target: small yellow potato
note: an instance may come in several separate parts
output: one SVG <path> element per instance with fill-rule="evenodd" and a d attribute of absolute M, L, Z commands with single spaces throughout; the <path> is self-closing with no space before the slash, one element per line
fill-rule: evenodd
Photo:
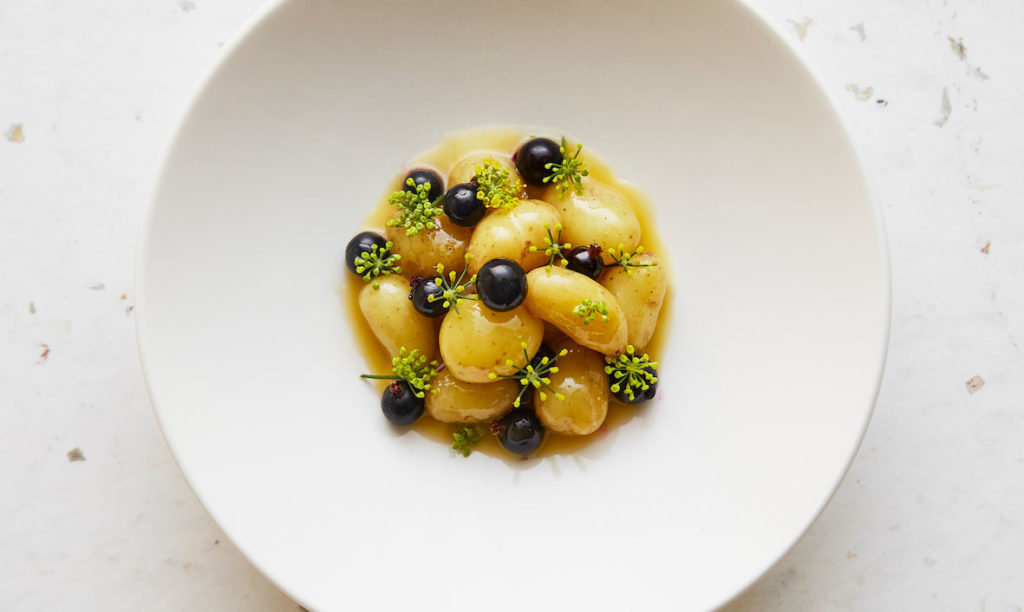
<path fill-rule="evenodd" d="M 426 394 L 426 412 L 436 420 L 451 423 L 471 423 L 488 422 L 510 410 L 521 388 L 521 384 L 517 380 L 507 379 L 500 379 L 486 383 L 470 383 L 462 381 L 452 375 L 449 369 L 445 368 L 432 379 L 431 386 L 436 392 Z"/>
<path fill-rule="evenodd" d="M 566 349 L 567 353 L 558 359 L 555 365 L 559 370 L 549 375 L 552 391 L 542 388 L 535 396 L 536 414 L 548 430 L 569 435 L 588 435 L 597 430 L 603 423 L 607 415 L 609 400 L 609 388 L 608 377 L 604 371 L 605 361 L 601 354 L 569 341 L 554 350 Z"/>
<path fill-rule="evenodd" d="M 438 226 L 432 229 L 423 230 L 412 236 L 408 236 L 404 227 L 387 227 L 386 232 L 386 239 L 393 243 L 392 251 L 401 255 L 400 265 L 406 275 L 433 276 L 436 272 L 436 264 L 444 264 L 445 270 L 462 270 L 465 265 L 465 257 L 474 228 L 459 226 L 451 223 L 444 214 L 437 216 Z"/>
<path fill-rule="evenodd" d="M 448 175 L 448 189 L 458 184 L 469 182 L 475 175 L 475 168 L 481 165 L 484 159 L 493 159 L 509 170 L 509 180 L 521 180 L 511 161 L 511 155 L 488 151 L 480 151 L 466 155 L 456 162 Z"/>
<path fill-rule="evenodd" d="M 627 343 L 639 349 L 645 347 L 654 334 L 668 285 L 667 271 L 654 253 L 644 252 L 634 257 L 629 261 L 647 265 L 647 267 L 629 267 L 629 273 L 619 265 L 607 269 L 600 281 L 617 299 L 626 317 L 628 332 Z"/>
<path fill-rule="evenodd" d="M 627 340 L 627 326 L 625 316 L 615 296 L 603 286 L 586 276 L 557 266 L 545 266 L 526 273 L 528 289 L 524 305 L 533 315 L 552 324 L 577 343 L 606 355 L 618 355 L 625 351 Z M 585 299 L 595 303 L 604 303 L 606 315 L 594 313 L 594 318 L 588 323 L 574 311 Z"/>
<path fill-rule="evenodd" d="M 526 272 L 549 262 L 551 258 L 543 252 L 547 246 L 548 230 L 557 238 L 556 226 L 559 222 L 559 218 L 553 207 L 541 200 L 524 200 L 513 209 L 498 209 L 485 216 L 476 226 L 468 247 L 471 271 L 475 273 L 485 263 L 495 258 L 501 257 L 510 259 L 520 264 Z M 537 247 L 536 251 L 530 252 L 531 245 Z"/>
<path fill-rule="evenodd" d="M 490 382 L 489 374 L 510 375 L 517 371 L 514 366 L 525 367 L 528 361 L 524 351 L 531 356 L 538 350 L 543 338 L 543 323 L 522 307 L 506 312 L 498 312 L 490 310 L 477 301 L 464 300 L 457 303 L 458 313 L 454 307 L 445 315 L 440 329 L 439 340 L 441 356 L 453 376 L 465 382 L 478 383 Z M 515 366 L 506 365 L 510 359 Z"/>
<path fill-rule="evenodd" d="M 374 288 L 372 283 L 367 283 L 360 292 L 358 301 L 360 310 L 373 333 L 391 357 L 398 356 L 401 346 L 410 351 L 415 349 L 430 359 L 435 353 L 435 334 L 433 321 L 417 312 L 408 298 L 410 290 L 408 278 L 398 275 L 378 277 L 379 288 Z"/>
<path fill-rule="evenodd" d="M 641 225 L 628 199 L 623 194 L 609 186 L 585 176 L 582 180 L 583 192 L 578 194 L 573 190 L 568 191 L 563 198 L 558 188 L 553 187 L 546 189 L 543 198 L 557 210 L 564 228 L 563 238 L 574 246 L 598 244 L 605 250 L 622 246 L 631 253 L 641 242 Z"/>

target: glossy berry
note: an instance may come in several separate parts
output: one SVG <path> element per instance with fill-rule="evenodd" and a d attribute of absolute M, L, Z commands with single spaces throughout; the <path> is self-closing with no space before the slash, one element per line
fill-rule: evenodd
<path fill-rule="evenodd" d="M 435 318 L 444 315 L 448 309 L 443 306 L 443 289 L 437 285 L 433 278 L 427 278 L 421 279 L 417 277 L 413 279 L 413 283 L 409 298 L 412 302 L 415 309 L 420 313 L 428 317 Z M 429 299 L 433 296 L 433 300 Z"/>
<path fill-rule="evenodd" d="M 545 186 L 544 179 L 554 172 L 544 166 L 550 163 L 557 164 L 562 163 L 562 155 L 559 144 L 547 138 L 533 138 L 522 145 L 514 156 L 514 163 L 519 174 L 528 185 L 537 186 Z"/>
<path fill-rule="evenodd" d="M 548 358 L 549 362 L 554 358 L 555 354 L 553 350 L 547 345 L 542 343 L 537 352 L 530 361 L 530 365 L 536 370 L 541 364 L 544 357 Z"/>
<path fill-rule="evenodd" d="M 541 444 L 544 438 L 544 427 L 533 411 L 522 408 L 518 408 L 511 411 L 495 422 L 493 429 L 502 446 L 509 451 L 524 456 L 534 452 Z"/>
<path fill-rule="evenodd" d="M 645 390 L 634 388 L 634 396 L 632 400 L 625 392 L 625 385 L 623 385 L 618 392 L 613 392 L 613 396 L 619 401 L 626 404 L 639 404 L 645 402 L 654 398 L 656 393 L 658 382 L 649 383 L 649 388 Z M 657 378 L 657 370 L 650 366 L 643 369 Z"/>
<path fill-rule="evenodd" d="M 527 293 L 527 283 L 525 273 L 519 264 L 512 260 L 505 258 L 496 258 L 485 263 L 478 272 L 476 282 L 476 288 L 479 298 L 485 306 L 495 311 L 502 312 L 511 310 L 519 306 L 525 298 Z"/>
<path fill-rule="evenodd" d="M 413 179 L 415 185 L 420 185 L 427 182 L 431 184 L 428 194 L 429 200 L 433 203 L 444 194 L 444 181 L 434 170 L 418 169 L 410 172 L 403 180 L 403 191 L 413 192 L 415 190 L 413 186 L 409 186 L 407 182 L 409 178 Z"/>
<path fill-rule="evenodd" d="M 385 238 L 373 232 L 365 231 L 358 234 L 350 240 L 345 251 L 345 261 L 346 265 L 351 272 L 356 273 L 356 268 L 355 259 L 365 253 L 371 252 L 371 247 L 375 244 L 378 248 L 378 252 L 383 252 L 385 248 L 386 242 Z"/>
<path fill-rule="evenodd" d="M 425 407 L 425 399 L 416 397 L 405 380 L 393 380 L 386 386 L 381 399 L 381 407 L 385 417 L 393 424 L 403 426 L 412 424 L 423 414 Z"/>
<path fill-rule="evenodd" d="M 443 207 L 445 213 L 453 223 L 462 226 L 473 226 L 481 220 L 485 213 L 485 204 L 477 197 L 478 187 L 472 183 L 462 183 L 451 188 L 445 196 Z"/>
<path fill-rule="evenodd" d="M 602 248 L 596 244 L 592 244 L 588 246 L 577 247 L 569 251 L 566 257 L 568 261 L 567 268 L 573 271 L 584 275 L 596 280 L 601 274 L 605 267 L 602 256 Z"/>

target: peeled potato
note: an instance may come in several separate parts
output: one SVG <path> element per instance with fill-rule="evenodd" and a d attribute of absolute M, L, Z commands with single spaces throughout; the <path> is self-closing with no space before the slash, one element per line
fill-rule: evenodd
<path fill-rule="evenodd" d="M 434 326 L 432 320 L 418 313 L 408 298 L 410 289 L 408 280 L 401 276 L 385 276 L 378 279 L 379 288 L 375 289 L 371 282 L 365 285 L 359 295 L 359 307 L 373 333 L 391 357 L 396 357 L 403 346 L 410 351 L 415 349 L 429 358 L 434 355 L 435 347 Z"/>
<path fill-rule="evenodd" d="M 438 226 L 432 229 L 425 229 L 412 236 L 407 236 L 405 227 L 387 227 L 386 238 L 393 243 L 392 251 L 402 255 L 400 263 L 405 274 L 424 276 L 434 275 L 437 263 L 443 264 L 446 270 L 462 270 L 465 265 L 465 256 L 473 232 L 473 228 L 459 226 L 451 223 L 445 215 L 439 215 Z"/>
<path fill-rule="evenodd" d="M 476 167 L 481 165 L 484 159 L 493 159 L 509 170 L 509 176 L 510 180 L 520 180 L 515 168 L 511 161 L 511 157 L 507 154 L 485 151 L 480 152 L 470 153 L 457 161 L 449 173 L 448 180 L 448 184 L 449 188 L 459 184 L 469 182 L 475 175 L 475 171 Z"/>
<path fill-rule="evenodd" d="M 618 355 L 625 351 L 627 340 L 627 328 L 625 316 L 615 296 L 605 288 L 587 276 L 560 267 L 546 266 L 527 273 L 528 290 L 524 305 L 533 315 L 552 324 L 577 343 L 607 355 Z M 601 315 L 597 315 L 589 324 L 585 324 L 583 318 L 574 313 L 574 309 L 585 299 L 606 304 L 608 321 L 603 321 Z"/>
<path fill-rule="evenodd" d="M 556 208 L 564 227 L 563 238 L 575 246 L 597 243 L 605 250 L 622 246 L 631 253 L 641 242 L 641 225 L 628 199 L 623 194 L 609 186 L 586 176 L 582 180 L 583 194 L 577 194 L 570 189 L 563 198 L 557 188 L 548 188 L 544 193 L 544 199 Z"/>
<path fill-rule="evenodd" d="M 527 362 L 522 344 L 526 344 L 526 353 L 533 356 L 539 348 L 543 337 L 543 323 L 522 307 L 506 312 L 498 312 L 490 310 L 477 301 L 459 301 L 457 313 L 453 307 L 445 316 L 441 326 L 439 338 L 441 356 L 453 376 L 465 382 L 485 383 L 490 382 L 489 373 L 493 372 L 499 375 L 512 375 L 516 369 L 506 364 L 509 359 L 517 366 L 524 368 Z"/>
<path fill-rule="evenodd" d="M 476 273 L 483 264 L 495 258 L 502 257 L 516 261 L 527 271 L 548 263 L 550 259 L 543 251 L 547 244 L 544 239 L 548 237 L 546 224 L 557 238 L 555 227 L 559 222 L 559 218 L 553 207 L 541 200 L 523 200 L 516 208 L 494 210 L 478 223 L 469 244 L 468 251 L 471 257 L 470 264 L 471 270 Z M 530 246 L 538 247 L 538 251 L 530 252 Z"/>
<path fill-rule="evenodd" d="M 628 331 L 627 343 L 641 349 L 647 345 L 654 333 L 667 289 L 668 281 L 667 272 L 664 266 L 659 264 L 657 256 L 652 253 L 644 252 L 630 260 L 649 267 L 630 267 L 631 276 L 620 266 L 609 268 L 601 278 L 601 282 L 617 299 L 625 314 Z"/>
<path fill-rule="evenodd" d="M 517 380 L 501 379 L 485 383 L 468 383 L 455 378 L 446 367 L 432 379 L 431 384 L 436 393 L 427 393 L 426 398 L 426 410 L 435 420 L 452 423 L 471 423 L 488 422 L 510 410 L 519 392 L 521 386 Z"/>
<path fill-rule="evenodd" d="M 602 425 L 607 415 L 609 399 L 608 377 L 604 370 L 605 361 L 602 355 L 572 342 L 566 342 L 555 350 L 566 349 L 568 353 L 555 363 L 559 371 L 550 375 L 550 385 L 562 398 L 548 390 L 544 390 L 544 399 L 539 392 L 535 396 L 536 414 L 547 429 L 559 433 L 571 435 L 585 435 L 593 433 Z"/>

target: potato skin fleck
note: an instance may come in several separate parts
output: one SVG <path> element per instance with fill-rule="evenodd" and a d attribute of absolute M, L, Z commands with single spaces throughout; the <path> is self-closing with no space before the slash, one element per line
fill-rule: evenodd
<path fill-rule="evenodd" d="M 441 325 L 439 342 L 441 355 L 452 375 L 465 382 L 484 383 L 491 381 L 488 375 L 493 372 L 499 375 L 511 375 L 516 371 L 514 366 L 508 366 L 506 362 L 510 359 L 517 367 L 525 367 L 527 360 L 521 343 L 526 343 L 526 354 L 533 356 L 539 348 L 543 338 L 543 323 L 522 307 L 506 312 L 494 312 L 478 301 L 459 301 L 457 313 L 454 308 L 446 314 Z"/>
<path fill-rule="evenodd" d="M 358 302 L 360 310 L 374 335 L 391 357 L 397 356 L 401 347 L 411 350 L 415 349 L 429 358 L 434 355 L 436 344 L 434 326 L 431 320 L 418 313 L 408 298 L 410 289 L 408 280 L 402 276 L 393 275 L 378 278 L 379 288 L 374 288 L 372 283 L 368 283 L 361 289 Z"/>
<path fill-rule="evenodd" d="M 403 273 L 409 275 L 430 276 L 435 274 L 437 264 L 443 264 L 446 270 L 460 271 L 466 266 L 465 257 L 472 233 L 472 228 L 458 226 L 450 222 L 445 214 L 437 217 L 437 228 L 423 230 L 412 236 L 408 236 L 404 227 L 387 227 L 385 233 L 386 239 L 393 243 L 392 251 L 402 256 L 400 263 L 403 269 Z"/>
<path fill-rule="evenodd" d="M 599 282 L 615 295 L 625 314 L 628 330 L 628 343 L 639 349 L 645 347 L 650 341 L 656 329 L 668 286 L 668 273 L 655 254 L 647 252 L 638 255 L 631 260 L 649 266 L 631 268 L 632 275 L 628 275 L 621 265 L 606 269 Z"/>
<path fill-rule="evenodd" d="M 475 423 L 488 422 L 500 416 L 511 409 L 521 387 L 518 381 L 510 379 L 500 379 L 486 383 L 470 383 L 457 379 L 446 367 L 430 383 L 437 392 L 426 395 L 426 411 L 430 416 L 439 421 L 451 423 Z"/>
<path fill-rule="evenodd" d="M 490 211 L 477 225 L 469 244 L 468 251 L 471 257 L 470 265 L 471 271 L 476 272 L 486 262 L 499 257 L 507 258 L 517 262 L 526 272 L 548 263 L 550 259 L 543 251 L 547 247 L 548 228 L 554 229 L 559 223 L 559 216 L 552 206 L 542 200 L 522 200 L 516 208 Z M 531 246 L 537 247 L 538 251 L 530 251 Z"/>
<path fill-rule="evenodd" d="M 610 248 L 619 248 L 620 243 L 626 251 L 634 251 L 641 242 L 641 224 L 627 197 L 612 187 L 588 177 L 583 177 L 583 194 L 568 191 L 563 199 L 558 188 L 547 188 L 542 198 L 555 208 L 563 225 L 563 239 L 576 246 L 598 244 L 606 251 Z"/>
<path fill-rule="evenodd" d="M 557 360 L 558 372 L 550 375 L 551 387 L 563 396 L 562 400 L 548 390 L 542 400 L 539 393 L 535 395 L 536 414 L 548 430 L 567 435 L 588 435 L 599 429 L 604 422 L 608 412 L 609 396 L 608 377 L 604 370 L 605 360 L 601 354 L 570 341 L 566 341 L 553 350 L 567 349 L 567 354 Z"/>
<path fill-rule="evenodd" d="M 527 273 L 528 292 L 523 305 L 537 317 L 552 324 L 577 343 L 606 355 L 618 355 L 625 351 L 628 332 L 624 314 L 615 296 L 600 284 L 586 276 L 557 266 L 546 266 Z M 604 323 L 600 318 L 586 325 L 572 310 L 585 299 L 606 303 L 609 321 Z"/>
<path fill-rule="evenodd" d="M 503 153 L 484 151 L 469 154 L 459 159 L 454 165 L 449 173 L 448 184 L 449 189 L 458 184 L 469 182 L 475 175 L 475 168 L 482 164 L 484 159 L 493 159 L 508 170 L 510 180 L 520 180 L 517 171 L 511 161 L 511 156 Z"/>

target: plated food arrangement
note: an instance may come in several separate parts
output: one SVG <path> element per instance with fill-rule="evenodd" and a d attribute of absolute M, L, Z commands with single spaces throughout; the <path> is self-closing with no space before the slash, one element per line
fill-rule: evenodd
<path fill-rule="evenodd" d="M 384 199 L 371 211 L 364 230 L 352 237 L 344 251 L 350 312 L 371 371 L 361 377 L 381 381 L 381 412 L 395 426 L 404 427 L 439 421 L 453 449 L 467 456 L 491 436 L 507 451 L 519 456 L 534 456 L 549 437 L 588 437 L 606 429 L 610 411 L 628 411 L 656 397 L 659 385 L 655 351 L 669 282 L 668 263 L 640 192 L 620 180 L 583 146 L 559 134 L 539 135 L 513 129 L 489 128 L 455 134 L 407 164 Z"/>

